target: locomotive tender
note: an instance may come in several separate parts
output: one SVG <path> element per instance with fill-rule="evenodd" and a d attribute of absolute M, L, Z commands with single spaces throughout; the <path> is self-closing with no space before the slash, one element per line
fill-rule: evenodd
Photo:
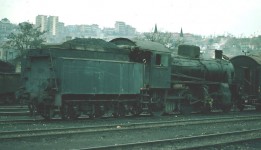
<path fill-rule="evenodd" d="M 172 56 L 171 51 L 159 43 L 148 41 L 133 40 L 125 38 L 117 38 L 108 42 L 98 39 L 75 39 L 64 43 L 60 45 L 47 46 L 40 49 L 31 49 L 22 64 L 23 81 L 25 89 L 30 98 L 30 108 L 38 113 L 48 120 L 58 112 L 63 119 L 75 118 L 83 114 L 93 117 L 99 117 L 105 114 L 111 114 L 114 116 L 123 116 L 130 113 L 134 115 L 138 115 L 143 112 L 154 114 L 172 113 L 174 111 L 179 111 L 186 114 L 192 111 L 209 111 L 213 108 L 220 108 L 225 111 L 228 111 L 232 105 L 231 94 L 229 89 L 234 75 L 233 65 L 229 62 L 220 58 L 208 60 L 203 60 L 199 58 L 199 47 L 187 45 L 180 46 L 178 56 Z"/>

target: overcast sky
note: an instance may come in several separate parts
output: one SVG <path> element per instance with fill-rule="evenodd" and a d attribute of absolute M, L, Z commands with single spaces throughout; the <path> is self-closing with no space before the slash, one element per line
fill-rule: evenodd
<path fill-rule="evenodd" d="M 98 24 L 101 28 L 106 27 L 114 27 L 115 21 L 123 21 L 134 27 L 140 32 L 147 32 L 152 31 L 156 23 L 159 31 L 180 32 L 181 26 L 184 33 L 190 33 L 204 35 L 220 35 L 226 33 L 230 33 L 236 36 L 249 36 L 255 34 L 261 34 L 261 0 L 0 0 L 0 19 L 7 18 L 13 23 L 19 23 L 25 21 L 35 23 L 35 17 L 38 15 L 59 16 L 59 21 L 65 23 L 65 25 L 86 24 Z"/>

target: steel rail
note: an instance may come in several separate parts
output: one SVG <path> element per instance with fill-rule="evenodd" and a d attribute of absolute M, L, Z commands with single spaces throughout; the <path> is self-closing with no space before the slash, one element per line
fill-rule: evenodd
<path fill-rule="evenodd" d="M 243 117 L 226 117 L 207 119 L 182 120 L 176 121 L 151 122 L 139 123 L 111 125 L 97 126 L 76 127 L 66 128 L 58 128 L 35 130 L 28 130 L 8 131 L 4 131 L 0 132 L 0 139 L 24 138 L 29 137 L 42 136 L 59 135 L 70 134 L 85 133 L 106 132 L 118 131 L 129 130 L 136 130 L 152 128 L 174 127 L 180 126 L 191 125 L 211 124 L 216 123 L 226 123 L 235 122 L 248 121 L 252 121 L 261 120 L 261 116 L 249 116 L 245 116 Z"/>
<path fill-rule="evenodd" d="M 189 136 L 178 138 L 168 139 L 151 141 L 143 142 L 131 143 L 115 145 L 103 146 L 98 147 L 82 148 L 79 150 L 110 150 L 137 149 L 173 149 L 178 150 L 189 149 L 193 149 L 207 147 L 214 146 L 222 144 L 226 144 L 245 141 L 253 140 L 261 138 L 261 128 L 257 129 L 255 129 L 239 131 L 228 132 L 222 133 L 212 134 L 193 136 L 187 137 Z"/>

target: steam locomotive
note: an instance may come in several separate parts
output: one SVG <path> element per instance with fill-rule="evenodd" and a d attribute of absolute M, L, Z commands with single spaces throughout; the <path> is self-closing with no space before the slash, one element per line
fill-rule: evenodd
<path fill-rule="evenodd" d="M 32 112 L 36 112 L 48 120 L 58 113 L 64 119 L 70 119 L 79 117 L 81 115 L 87 115 L 91 118 L 96 117 L 100 117 L 106 114 L 110 114 L 116 117 L 123 116 L 128 114 L 137 115 L 144 113 L 159 115 L 177 112 L 188 114 L 194 111 L 199 111 L 208 112 L 214 109 L 221 109 L 224 111 L 229 111 L 233 103 L 232 99 L 233 95 L 230 90 L 234 76 L 234 68 L 230 61 L 222 60 L 222 51 L 216 51 L 216 59 L 210 59 L 208 60 L 199 58 L 200 51 L 199 47 L 190 45 L 181 45 L 178 50 L 178 55 L 173 55 L 169 49 L 158 43 L 150 41 L 145 41 L 123 38 L 118 38 L 114 39 L 109 42 L 99 39 L 82 39 L 78 38 L 59 45 L 52 45 L 46 46 L 40 49 L 31 49 L 22 63 L 22 75 L 25 94 L 29 95 L 29 105 Z"/>

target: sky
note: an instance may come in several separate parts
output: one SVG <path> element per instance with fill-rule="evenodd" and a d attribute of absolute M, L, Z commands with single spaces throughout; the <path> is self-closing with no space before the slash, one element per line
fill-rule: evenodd
<path fill-rule="evenodd" d="M 249 36 L 261 34 L 261 0 L 0 0 L 0 19 L 7 18 L 13 23 L 17 24 L 21 22 L 28 21 L 35 24 L 35 17 L 38 15 L 59 16 L 59 21 L 63 22 L 67 25 L 98 24 L 101 28 L 106 27 L 114 27 L 115 21 L 123 21 L 127 24 L 136 28 L 138 32 L 151 32 L 156 24 L 159 31 L 166 32 L 180 32 L 182 27 L 184 33 L 189 33 L 201 35 L 223 35 L 228 33 L 237 36 Z"/>

